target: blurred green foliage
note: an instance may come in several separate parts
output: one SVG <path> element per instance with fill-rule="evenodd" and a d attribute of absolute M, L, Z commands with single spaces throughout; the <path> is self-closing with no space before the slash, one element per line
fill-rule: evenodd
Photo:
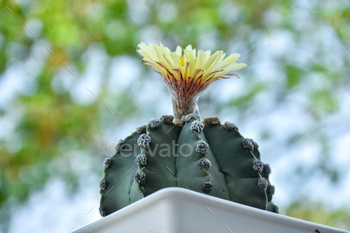
<path fill-rule="evenodd" d="M 313 222 L 318 223 L 325 225 L 332 226 L 337 226 L 343 229 L 350 229 L 349 215 L 350 217 L 350 210 L 348 209 L 331 210 L 326 207 L 321 203 L 316 203 L 311 201 L 307 199 L 309 198 L 305 197 L 299 199 L 294 202 L 286 209 L 285 214 L 289 216 L 301 219 L 306 219 Z"/>
<path fill-rule="evenodd" d="M 112 91 L 108 81 L 113 58 L 122 55 L 128 55 L 140 59 L 135 50 L 137 45 L 141 40 L 154 39 L 155 44 L 161 42 L 173 49 L 177 44 L 184 46 L 188 44 L 205 49 L 221 49 L 232 52 L 240 52 L 246 64 L 255 64 L 268 58 L 260 54 L 271 54 L 261 48 L 261 40 L 273 26 L 272 34 L 278 30 L 291 35 L 295 45 L 288 53 L 276 54 L 269 58 L 284 75 L 278 85 L 264 80 L 266 70 L 255 73 L 249 68 L 245 71 L 247 75 L 260 76 L 247 87 L 245 93 L 216 107 L 220 111 L 226 108 L 236 108 L 242 116 L 260 93 L 276 92 L 276 106 L 283 104 L 289 93 L 303 92 L 307 75 L 311 73 L 322 76 L 330 84 L 309 90 L 309 101 L 304 107 L 316 123 L 321 121 L 322 117 L 339 112 L 339 100 L 334 93 L 341 88 L 350 86 L 348 76 L 349 56 L 346 45 L 335 51 L 342 62 L 341 67 L 331 69 L 335 57 L 327 57 L 332 51 L 324 47 L 324 40 L 312 41 L 319 37 L 312 31 L 331 24 L 335 39 L 341 44 L 350 40 L 349 25 L 350 7 L 340 7 L 327 1 L 327 4 L 310 3 L 315 16 L 303 29 L 293 18 L 299 17 L 297 11 L 306 11 L 305 6 L 297 2 L 271 0 L 263 1 L 235 1 L 205 0 L 184 1 L 86 0 L 53 1 L 47 0 L 26 1 L 22 0 L 12 1 L 0 0 L 0 83 L 8 78 L 10 69 L 22 66 L 24 76 L 33 76 L 34 89 L 25 88 L 0 106 L 0 118 L 12 119 L 16 126 L 0 139 L 0 205 L 2 209 L 0 218 L 9 220 L 10 215 L 5 209 L 10 208 L 12 203 L 24 202 L 33 191 L 42 189 L 47 181 L 53 177 L 60 177 L 66 180 L 67 184 L 76 187 L 79 182 L 79 176 L 73 165 L 67 162 L 60 168 L 53 169 L 50 165 L 63 155 L 62 147 L 90 151 L 85 156 L 102 155 L 99 137 L 109 127 L 116 127 L 105 122 L 118 122 L 119 127 L 129 118 L 138 118 L 140 107 L 136 101 L 137 89 L 145 85 L 144 76 L 148 76 L 149 68 L 144 68 L 133 85 Z M 79 105 L 68 88 L 57 91 L 53 79 L 61 72 L 65 71 L 64 76 L 72 76 L 71 88 L 84 81 L 81 76 L 89 69 L 85 54 L 90 47 L 95 45 L 108 55 L 108 60 L 100 66 L 107 72 L 101 76 L 102 83 L 92 102 Z M 318 206 L 307 207 L 299 204 L 293 204 L 285 211 L 289 215 L 325 224 L 343 227 L 350 227 L 344 222 L 345 210 L 329 212 Z M 299 58 L 293 49 L 310 44 L 315 51 L 309 51 L 312 55 L 306 64 L 297 64 Z M 49 50 L 41 62 L 38 55 L 33 61 L 39 64 L 36 74 L 26 62 L 32 57 L 39 42 L 41 47 Z M 304 133 L 303 138 L 296 135 L 290 135 L 291 146 L 300 140 L 320 134 L 321 129 L 314 128 Z M 335 167 L 324 168 L 324 161 L 330 161 L 325 151 L 326 158 L 319 157 L 320 164 L 311 170 L 328 170 L 324 173 L 334 174 Z M 328 140 L 317 140 L 325 148 L 329 148 Z M 114 115 L 104 113 L 107 104 Z M 96 156 L 99 164 L 104 156 Z M 96 164 L 93 172 L 101 172 Z M 252 46 L 256 47 L 247 53 Z"/>

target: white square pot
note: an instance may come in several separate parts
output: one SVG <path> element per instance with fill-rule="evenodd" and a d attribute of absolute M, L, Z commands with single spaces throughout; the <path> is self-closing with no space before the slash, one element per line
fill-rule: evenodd
<path fill-rule="evenodd" d="M 182 188 L 172 188 L 163 189 L 152 194 L 130 205 L 76 231 L 75 233 L 113 233 L 117 232 L 126 233 L 197 233 L 213 233 L 292 233 L 349 233 L 348 231 L 301 220 L 247 206 Z"/>

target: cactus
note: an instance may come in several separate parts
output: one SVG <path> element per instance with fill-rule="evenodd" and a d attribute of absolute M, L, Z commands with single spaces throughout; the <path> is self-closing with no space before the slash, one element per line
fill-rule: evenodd
<path fill-rule="evenodd" d="M 268 164 L 264 164 L 260 159 L 259 146 L 254 140 L 242 137 L 234 123 L 226 122 L 223 125 L 217 117 L 206 118 L 202 121 L 200 117 L 197 102 L 200 94 L 208 85 L 216 80 L 227 76 L 231 70 L 243 68 L 245 64 L 236 64 L 239 54 L 234 54 L 224 59 L 224 55 L 221 50 L 210 56 L 210 52 L 198 51 L 197 57 L 195 51 L 189 45 L 184 51 L 186 56 L 182 57 L 181 48 L 172 53 L 165 47 L 152 44 L 148 46 L 142 43 L 138 52 L 144 57 L 144 62 L 154 67 L 162 76 L 171 94 L 175 117 L 167 115 L 160 118 L 150 120 L 148 124 L 140 127 L 124 140 L 120 140 L 116 147 L 116 154 L 110 158 L 104 160 L 105 176 L 99 183 L 101 196 L 100 215 L 105 216 L 138 200 L 160 189 L 168 187 L 181 187 L 258 208 L 278 213 L 278 208 L 271 200 L 276 188 L 268 181 L 271 170 Z"/>

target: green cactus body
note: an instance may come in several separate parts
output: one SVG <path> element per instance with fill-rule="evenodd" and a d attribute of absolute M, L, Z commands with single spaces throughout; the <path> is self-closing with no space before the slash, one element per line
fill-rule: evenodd
<path fill-rule="evenodd" d="M 210 51 L 198 51 L 198 53 L 189 46 L 184 49 L 184 57 L 180 48 L 173 52 L 161 45 L 160 46 L 152 44 L 148 46 L 142 43 L 138 52 L 144 57 L 143 61 L 147 64 L 153 66 L 161 75 L 171 95 L 173 107 L 174 116 L 164 116 L 159 119 L 152 119 L 147 125 L 140 127 L 126 139 L 120 141 L 116 147 L 116 154 L 112 157 L 105 160 L 105 177 L 100 182 L 100 191 L 101 195 L 100 212 L 103 217 L 163 188 L 170 187 L 181 187 L 200 192 L 269 211 L 278 212 L 278 207 L 271 202 L 275 187 L 269 183 L 270 166 L 261 161 L 257 143 L 251 139 L 243 138 L 234 124 L 227 122 L 222 125 L 218 118 L 207 118 L 201 121 L 197 103 L 200 95 L 208 85 L 217 80 L 234 75 L 227 72 L 245 67 L 246 64 L 234 62 L 239 58 L 239 54 L 233 54 L 224 59 L 225 55 L 222 50 L 210 55 Z"/>
<path fill-rule="evenodd" d="M 257 144 L 250 139 L 246 139 L 240 135 L 237 128 L 233 127 L 230 123 L 210 125 L 198 121 L 193 115 L 189 115 L 189 121 L 181 128 L 170 122 L 155 120 L 151 120 L 146 129 L 134 133 L 119 144 L 117 152 L 112 158 L 107 158 L 105 164 L 105 178 L 100 182 L 101 196 L 101 204 L 100 211 L 103 216 L 107 215 L 162 188 L 169 187 L 181 187 L 215 196 L 221 198 L 255 207 L 276 212 L 277 208 L 271 201 L 274 189 L 268 180 L 270 168 L 261 162 Z"/>

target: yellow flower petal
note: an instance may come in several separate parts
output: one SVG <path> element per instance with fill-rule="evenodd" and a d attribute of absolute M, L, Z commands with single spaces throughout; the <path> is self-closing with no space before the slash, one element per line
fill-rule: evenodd
<path fill-rule="evenodd" d="M 197 67 L 203 67 L 203 66 L 207 59 L 207 57 L 204 51 L 203 50 L 199 50 L 198 52 L 197 61 Z"/>
<path fill-rule="evenodd" d="M 177 46 L 176 50 L 176 54 L 177 53 L 179 57 L 182 57 L 182 48 L 179 46 Z"/>
<path fill-rule="evenodd" d="M 185 55 L 186 59 L 189 64 L 189 65 L 186 75 L 185 73 L 185 77 L 193 77 L 194 73 L 196 68 L 195 59 L 193 55 L 192 50 L 186 50 L 188 49 L 184 50 Z"/>

